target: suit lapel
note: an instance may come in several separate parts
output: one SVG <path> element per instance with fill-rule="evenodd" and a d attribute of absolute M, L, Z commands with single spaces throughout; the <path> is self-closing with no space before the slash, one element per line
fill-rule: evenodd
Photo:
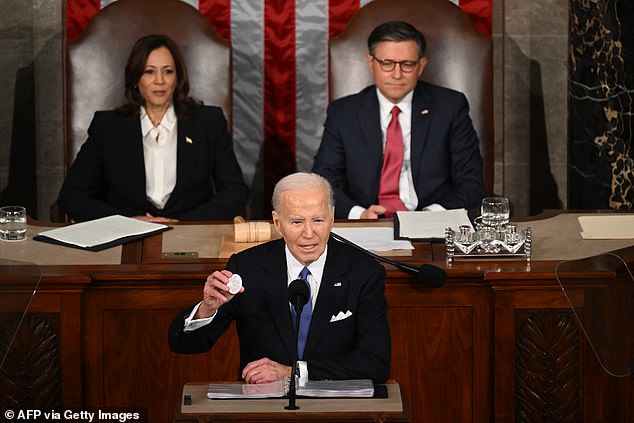
<path fill-rule="evenodd" d="M 130 198 L 146 199 L 146 180 L 143 149 L 143 141 L 140 122 L 138 116 L 133 118 L 119 118 L 120 128 L 118 135 L 118 151 L 120 151 L 125 174 L 128 175 L 128 186 L 131 191 Z"/>
<path fill-rule="evenodd" d="M 331 316 L 335 315 L 340 311 L 341 299 L 344 294 L 349 289 L 346 285 L 348 281 L 345 275 L 348 272 L 349 266 L 343 254 L 339 253 L 339 246 L 336 241 L 330 240 L 328 244 L 328 253 L 316 303 L 314 309 L 304 354 L 309 357 L 319 344 L 324 332 L 330 323 Z"/>
<path fill-rule="evenodd" d="M 179 198 L 180 194 L 187 191 L 184 187 L 187 187 L 192 175 L 200 146 L 203 140 L 197 139 L 193 119 L 188 119 L 180 120 L 179 118 L 177 125 L 177 175 L 176 184 L 173 191 L 164 208 L 166 209 Z"/>
<path fill-rule="evenodd" d="M 377 197 L 383 158 L 383 154 L 382 135 L 380 123 L 380 108 L 375 85 L 367 88 L 363 95 L 357 117 L 361 129 L 362 141 L 367 148 L 368 154 L 364 156 L 364 160 L 367 160 L 367 173 L 369 180 L 367 186 L 371 191 L 369 197 L 373 199 Z"/>
<path fill-rule="evenodd" d="M 415 88 L 412 101 L 411 122 L 411 163 L 413 180 L 416 181 L 420 180 L 421 167 L 424 150 L 428 140 L 428 134 L 433 116 L 433 105 L 430 94 L 423 84 L 420 81 Z"/>
<path fill-rule="evenodd" d="M 294 340 L 292 323 L 287 292 L 288 292 L 286 261 L 283 238 L 274 242 L 268 254 L 264 259 L 262 263 L 263 272 L 261 278 L 262 290 L 265 294 L 265 300 L 269 308 L 270 315 L 273 317 L 274 323 L 287 350 L 290 358 L 294 353 L 294 348 L 293 344 Z"/>

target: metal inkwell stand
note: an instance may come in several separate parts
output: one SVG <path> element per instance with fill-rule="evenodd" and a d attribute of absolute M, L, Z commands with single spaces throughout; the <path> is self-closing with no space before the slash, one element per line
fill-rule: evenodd
<path fill-rule="evenodd" d="M 446 256 L 449 263 L 461 259 L 499 259 L 504 258 L 525 260 L 530 263 L 532 241 L 531 228 L 519 229 L 516 224 L 509 223 L 508 200 L 503 197 L 495 197 L 483 199 L 482 213 L 474 222 L 475 229 L 468 225 L 462 225 L 455 230 L 449 226 L 445 230 Z M 488 200 L 503 200 L 494 213 L 490 213 L 489 207 L 484 203 Z"/>

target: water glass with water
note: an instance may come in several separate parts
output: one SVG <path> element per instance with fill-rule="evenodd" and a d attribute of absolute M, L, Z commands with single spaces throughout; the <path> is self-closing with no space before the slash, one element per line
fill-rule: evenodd
<path fill-rule="evenodd" d="M 484 225 L 497 228 L 502 227 L 509 223 L 510 214 L 510 210 L 508 198 L 504 197 L 487 197 L 482 199 L 481 208 L 481 220 Z"/>
<path fill-rule="evenodd" d="M 26 239 L 27 221 L 26 208 L 19 206 L 6 206 L 0 208 L 0 240 L 7 241 L 20 241 Z"/>

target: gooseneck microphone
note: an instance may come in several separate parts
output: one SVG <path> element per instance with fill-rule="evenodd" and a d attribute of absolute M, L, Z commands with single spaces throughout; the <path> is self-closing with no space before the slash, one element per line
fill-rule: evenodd
<path fill-rule="evenodd" d="M 305 281 L 301 279 L 296 279 L 289 284 L 288 290 L 288 294 L 289 302 L 295 307 L 297 315 L 301 315 L 302 310 L 304 306 L 307 302 L 310 296 L 309 288 Z"/>
<path fill-rule="evenodd" d="M 297 346 L 301 320 L 301 316 L 304 305 L 307 303 L 310 297 L 310 293 L 309 288 L 305 281 L 301 279 L 296 279 L 289 284 L 288 293 L 289 302 L 293 305 L 296 314 L 295 329 L 295 338 L 293 351 L 291 377 L 289 383 L 289 404 L 283 408 L 290 410 L 296 410 L 300 408 L 296 404 L 296 388 L 295 379 L 298 356 L 298 350 Z"/>
<path fill-rule="evenodd" d="M 347 239 L 331 231 L 331 236 L 335 239 L 361 251 L 377 260 L 391 265 L 403 270 L 413 273 L 417 275 L 417 280 L 431 287 L 437 288 L 443 286 L 446 280 L 446 272 L 442 269 L 436 266 L 429 264 L 424 264 L 419 267 L 415 267 L 410 265 L 394 261 L 385 257 L 378 255 L 367 250 Z"/>

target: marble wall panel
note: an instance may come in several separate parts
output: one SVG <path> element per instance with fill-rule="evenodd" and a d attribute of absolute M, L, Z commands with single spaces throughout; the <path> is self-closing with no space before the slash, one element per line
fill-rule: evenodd
<path fill-rule="evenodd" d="M 47 220 L 49 207 L 59 188 L 62 178 L 50 179 L 51 172 L 60 175 L 63 167 L 63 58 L 62 50 L 63 32 L 63 2 L 46 0 L 4 0 L 3 12 L 0 16 L 0 78 L 4 83 L 0 85 L 0 95 L 3 101 L 0 107 L 0 179 L 1 203 L 26 205 L 31 217 Z"/>
<path fill-rule="evenodd" d="M 569 197 L 571 205 L 576 208 L 594 208 L 631 209 L 634 203 L 634 153 L 632 149 L 634 118 L 634 31 L 631 27 L 634 11 L 633 3 L 614 0 L 571 0 L 570 17 L 570 79 L 569 102 L 570 111 L 569 128 L 570 133 L 569 140 L 570 157 L 569 170 Z"/>
<path fill-rule="evenodd" d="M 567 16 L 568 0 L 541 0 L 530 2 L 515 0 L 504 0 L 503 71 L 503 115 L 502 120 L 504 160 L 503 193 L 511 199 L 516 217 L 534 215 L 545 209 L 566 207 L 567 172 L 565 167 L 567 152 L 567 129 L 566 125 L 567 107 L 566 97 L 567 83 Z"/>

